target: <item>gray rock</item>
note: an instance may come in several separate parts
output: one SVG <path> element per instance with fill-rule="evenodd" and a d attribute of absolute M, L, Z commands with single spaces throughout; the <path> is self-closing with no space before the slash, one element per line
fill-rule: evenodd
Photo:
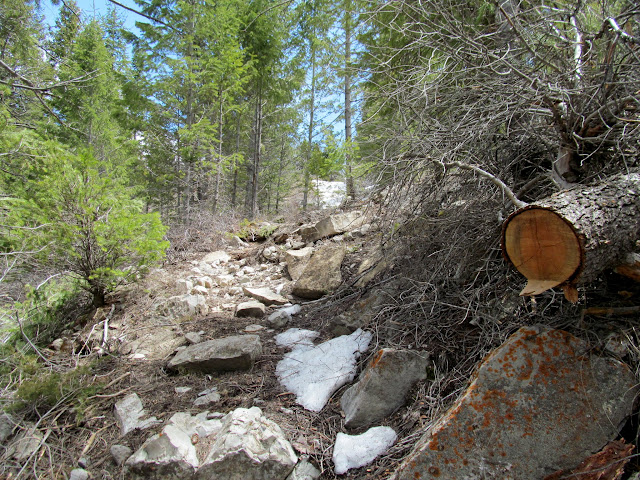
<path fill-rule="evenodd" d="M 90 458 L 86 456 L 82 456 L 78 461 L 78 466 L 81 468 L 86 469 L 90 467 L 91 462 Z"/>
<path fill-rule="evenodd" d="M 240 335 L 216 339 L 190 346 L 176 355 L 168 364 L 169 369 L 183 369 L 192 371 L 209 372 L 244 370 L 252 368 L 255 358 L 263 352 L 259 337 L 255 335 Z"/>
<path fill-rule="evenodd" d="M 243 248 L 249 245 L 237 236 L 235 234 L 231 239 L 230 244 L 234 247 L 239 248 Z"/>
<path fill-rule="evenodd" d="M 7 439 L 11 436 L 16 425 L 14 420 L 9 414 L 3 413 L 0 416 L 0 444 L 4 444 Z"/>
<path fill-rule="evenodd" d="M 162 422 L 155 417 L 144 419 L 142 417 L 146 416 L 141 400 L 136 393 L 131 393 L 121 400 L 115 403 L 114 414 L 122 436 L 135 429 L 145 429 Z"/>
<path fill-rule="evenodd" d="M 245 326 L 244 332 L 249 333 L 255 333 L 265 329 L 266 327 L 263 326 L 258 324 L 253 324 L 246 327 Z"/>
<path fill-rule="evenodd" d="M 313 247 L 306 247 L 298 250 L 287 250 L 285 253 L 285 260 L 288 272 L 293 281 L 297 281 L 302 274 L 313 252 Z"/>
<path fill-rule="evenodd" d="M 117 466 L 122 466 L 131 455 L 133 453 L 132 449 L 127 446 L 123 445 L 116 444 L 111 446 L 110 452 Z"/>
<path fill-rule="evenodd" d="M 77 469 L 73 469 L 70 473 L 69 480 L 88 480 L 89 478 L 89 473 L 87 470 L 80 468 L 75 468 Z"/>
<path fill-rule="evenodd" d="M 221 396 L 218 392 L 214 391 L 198 397 L 194 402 L 194 406 L 199 407 L 207 407 L 215 404 L 219 402 L 221 398 Z"/>
<path fill-rule="evenodd" d="M 194 344 L 200 343 L 202 340 L 202 336 L 197 332 L 189 332 L 185 334 L 185 338 L 189 344 L 193 345 Z"/>
<path fill-rule="evenodd" d="M 233 285 L 234 279 L 233 275 L 226 274 L 222 274 L 214 277 L 214 280 L 219 287 L 225 287 Z"/>
<path fill-rule="evenodd" d="M 634 376 L 627 366 L 614 359 L 591 355 L 588 344 L 565 332 L 538 327 L 523 327 L 485 359 L 465 393 L 444 416 L 431 426 L 393 476 L 394 480 L 437 477 L 442 479 L 481 478 L 525 479 L 542 478 L 556 471 L 574 468 L 585 458 L 599 450 L 618 434 L 620 427 L 631 412 L 637 389 Z"/>
<path fill-rule="evenodd" d="M 287 323 L 292 319 L 291 315 L 288 311 L 284 309 L 280 309 L 270 314 L 267 320 L 269 324 L 272 328 L 282 328 L 287 325 Z"/>
<path fill-rule="evenodd" d="M 37 451 L 43 438 L 43 434 L 32 424 L 26 425 L 24 430 L 17 434 L 13 440 L 8 446 L 5 455 L 6 458 L 13 458 L 20 462 L 26 460 Z"/>
<path fill-rule="evenodd" d="M 127 467 L 135 474 L 151 479 L 164 480 L 180 480 L 192 478 L 199 464 L 198 454 L 193 440 L 207 439 L 215 435 L 221 427 L 221 421 L 217 419 L 210 420 L 206 418 L 208 412 L 204 412 L 193 417 L 187 413 L 180 412 L 173 415 L 160 434 L 154 435 L 145 441 L 141 448 L 132 455 L 126 462 Z"/>
<path fill-rule="evenodd" d="M 322 238 L 329 237 L 357 229 L 363 225 L 365 218 L 360 211 L 354 211 L 332 215 L 309 227 L 304 227 L 300 229 L 300 233 L 304 242 L 314 242 Z"/>
<path fill-rule="evenodd" d="M 343 246 L 326 246 L 314 252 L 302 274 L 296 282 L 292 291 L 293 295 L 304 298 L 313 299 L 317 299 L 327 294 L 332 292 L 341 284 L 342 280 L 340 268 L 346 252 Z"/>
<path fill-rule="evenodd" d="M 306 459 L 301 459 L 296 465 L 293 471 L 285 480 L 315 480 L 319 478 L 322 473 Z"/>
<path fill-rule="evenodd" d="M 341 405 L 345 415 L 345 426 L 352 428 L 365 427 L 380 423 L 383 419 L 405 404 L 408 392 L 417 381 L 425 379 L 428 360 L 427 354 L 403 350 L 381 349 L 373 358 L 360 376 L 358 382 L 345 391 L 341 399 Z"/>
<path fill-rule="evenodd" d="M 230 256 L 227 252 L 223 251 L 216 251 L 208 254 L 200 261 L 208 264 L 218 264 L 225 263 L 231 260 Z"/>
<path fill-rule="evenodd" d="M 189 280 L 183 279 L 179 279 L 177 282 L 180 291 L 184 294 L 190 294 L 193 288 L 193 282 Z"/>
<path fill-rule="evenodd" d="M 275 293 L 267 288 L 261 288 L 244 286 L 243 289 L 244 294 L 257 300 L 263 304 L 268 306 L 271 305 L 283 305 L 288 303 L 288 299 L 280 295 Z"/>
<path fill-rule="evenodd" d="M 198 470 L 196 478 L 202 480 L 208 479 L 227 480 L 277 480 L 287 478 L 297 462 L 297 458 L 291 446 L 278 425 L 264 417 L 259 407 L 253 407 L 249 409 L 239 408 L 227 415 L 223 420 L 222 426 L 209 453 Z"/>
<path fill-rule="evenodd" d="M 174 296 L 167 299 L 156 307 L 156 311 L 159 315 L 173 319 L 193 318 L 193 317 L 206 315 L 208 312 L 208 308 L 205 297 L 202 295 L 190 295 L 185 295 Z"/>
<path fill-rule="evenodd" d="M 236 307 L 235 315 L 238 317 L 253 317 L 260 318 L 266 313 L 266 309 L 264 304 L 255 300 L 241 303 Z"/>

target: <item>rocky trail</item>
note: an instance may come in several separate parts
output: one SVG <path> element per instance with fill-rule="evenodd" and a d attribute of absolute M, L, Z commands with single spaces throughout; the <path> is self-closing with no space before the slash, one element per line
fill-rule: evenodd
<path fill-rule="evenodd" d="M 568 478 L 587 459 L 594 458 L 611 470 L 610 479 L 627 464 L 632 446 L 616 439 L 631 411 L 636 394 L 636 378 L 622 361 L 592 353 L 588 344 L 564 331 L 540 326 L 523 326 L 481 363 L 464 390 L 450 393 L 449 408 L 431 419 L 420 410 L 439 400 L 429 396 L 427 387 L 439 367 L 431 352 L 408 345 L 388 347 L 375 325 L 375 315 L 388 299 L 375 288 L 366 296 L 344 285 L 364 287 L 389 264 L 377 244 L 378 234 L 366 210 L 324 215 L 306 225 L 281 225 L 259 243 L 230 238 L 220 250 L 199 254 L 188 261 L 154 270 L 141 284 L 118 293 L 83 326 L 53 342 L 47 355 L 81 365 L 92 363 L 98 387 L 75 423 L 66 424 L 62 413 L 39 424 L 20 422 L 8 415 L 1 417 L 3 457 L 10 478 L 30 478 L 35 464 L 47 454 L 47 438 L 53 435 L 63 439 L 56 445 L 65 461 L 48 467 L 51 478 L 255 479 L 296 480 L 343 478 L 363 479 L 468 478 Z"/>

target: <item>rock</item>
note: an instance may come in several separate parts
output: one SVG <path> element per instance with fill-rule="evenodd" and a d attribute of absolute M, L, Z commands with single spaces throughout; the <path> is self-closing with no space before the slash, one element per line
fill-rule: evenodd
<path fill-rule="evenodd" d="M 117 466 L 122 466 L 131 455 L 133 453 L 132 449 L 127 446 L 117 444 L 110 446 L 110 452 Z"/>
<path fill-rule="evenodd" d="M 288 299 L 282 296 L 275 293 L 269 289 L 265 288 L 248 287 L 244 286 L 243 289 L 244 294 L 253 298 L 265 305 L 284 305 L 288 303 Z"/>
<path fill-rule="evenodd" d="M 179 279 L 177 282 L 180 291 L 184 294 L 191 294 L 193 287 L 194 286 L 192 281 L 184 279 Z"/>
<path fill-rule="evenodd" d="M 221 396 L 218 392 L 214 390 L 198 397 L 194 402 L 194 406 L 199 407 L 207 407 L 219 402 L 221 398 Z"/>
<path fill-rule="evenodd" d="M 9 437 L 11 436 L 16 425 L 15 421 L 9 414 L 5 413 L 0 413 L 0 444 L 4 444 Z"/>
<path fill-rule="evenodd" d="M 200 285 L 196 285 L 192 290 L 190 293 L 193 295 L 201 295 L 205 297 L 209 294 L 208 289 L 205 287 Z"/>
<path fill-rule="evenodd" d="M 174 390 L 177 393 L 175 394 L 181 395 L 187 393 L 193 389 L 190 387 L 175 387 Z"/>
<path fill-rule="evenodd" d="M 208 412 L 204 412 L 193 417 L 187 413 L 180 412 L 174 414 L 163 429 L 161 434 L 154 435 L 145 441 L 141 447 L 126 462 L 127 467 L 134 473 L 148 478 L 160 480 L 179 480 L 192 478 L 199 464 L 198 454 L 192 440 L 206 439 L 216 434 L 220 429 L 222 422 L 216 419 L 211 420 L 207 419 Z"/>
<path fill-rule="evenodd" d="M 214 280 L 219 287 L 225 287 L 230 286 L 232 285 L 234 281 L 234 277 L 233 275 L 223 274 L 224 275 L 219 275 L 214 278 Z"/>
<path fill-rule="evenodd" d="M 338 433 L 334 447 L 333 458 L 335 469 L 335 473 L 339 475 L 346 473 L 349 469 L 358 468 L 369 464 L 377 457 L 385 452 L 392 446 L 398 436 L 395 431 L 389 427 L 380 426 L 371 428 L 362 434 L 353 436 L 342 433 Z"/>
<path fill-rule="evenodd" d="M 169 369 L 183 369 L 191 371 L 208 372 L 243 370 L 251 369 L 256 357 L 262 353 L 262 348 L 259 337 L 255 335 L 238 335 L 207 341 L 190 346 L 176 355 L 168 364 Z"/>
<path fill-rule="evenodd" d="M 247 246 L 248 244 L 241 239 L 236 235 L 232 236 L 232 237 L 230 242 L 231 246 L 238 248 L 243 248 Z"/>
<path fill-rule="evenodd" d="M 302 274 L 313 252 L 313 247 L 306 247 L 298 250 L 287 250 L 285 253 L 285 260 L 288 272 L 293 281 L 297 281 Z"/>
<path fill-rule="evenodd" d="M 306 459 L 301 459 L 296 465 L 294 469 L 290 475 L 285 480 L 315 480 L 319 478 L 322 473 Z"/>
<path fill-rule="evenodd" d="M 341 399 L 341 405 L 345 415 L 345 426 L 352 428 L 364 427 L 376 424 L 405 404 L 408 392 L 417 381 L 425 379 L 428 360 L 427 354 L 404 350 L 386 349 L 381 349 L 373 358 L 356 383 L 346 390 Z"/>
<path fill-rule="evenodd" d="M 189 332 L 185 334 L 185 338 L 189 344 L 196 344 L 201 342 L 202 341 L 202 337 L 199 333 L 195 332 Z"/>
<path fill-rule="evenodd" d="M 272 245 L 264 249 L 262 253 L 263 257 L 268 260 L 277 263 L 279 260 L 279 254 L 278 249 L 277 247 Z"/>
<path fill-rule="evenodd" d="M 80 468 L 75 468 L 77 469 L 73 469 L 70 473 L 69 480 L 88 480 L 89 478 L 89 473 L 87 470 Z"/>
<path fill-rule="evenodd" d="M 313 299 L 317 299 L 327 294 L 332 292 L 341 284 L 342 280 L 340 268 L 346 252 L 344 247 L 326 246 L 314 252 L 302 274 L 296 282 L 292 290 L 292 294 L 302 298 Z"/>
<path fill-rule="evenodd" d="M 82 456 L 78 461 L 78 466 L 81 468 L 85 469 L 89 468 L 89 467 L 91 463 L 90 458 L 86 456 Z"/>
<path fill-rule="evenodd" d="M 56 351 L 61 351 L 65 340 L 61 338 L 57 338 L 59 339 L 54 340 L 50 345 L 51 348 Z"/>
<path fill-rule="evenodd" d="M 226 263 L 231 260 L 230 256 L 227 252 L 223 251 L 216 251 L 208 254 L 200 261 L 208 264 L 219 264 Z"/>
<path fill-rule="evenodd" d="M 198 316 L 202 316 L 208 314 L 208 308 L 205 297 L 202 295 L 181 295 L 179 296 L 174 296 L 167 299 L 156 307 L 156 310 L 159 315 L 178 320 L 180 319 L 191 318 Z"/>
<path fill-rule="evenodd" d="M 28 424 L 24 430 L 17 434 L 13 440 L 8 446 L 4 456 L 6 458 L 13 458 L 19 462 L 26 460 L 37 451 L 43 438 L 43 434 L 31 424 Z"/>
<path fill-rule="evenodd" d="M 266 328 L 264 326 L 257 324 L 251 324 L 253 325 L 249 325 L 243 330 L 247 333 L 255 333 L 259 331 L 263 330 Z"/>
<path fill-rule="evenodd" d="M 287 323 L 291 320 L 291 316 L 286 309 L 280 309 L 270 314 L 267 320 L 269 324 L 272 328 L 282 328 L 287 325 Z"/>
<path fill-rule="evenodd" d="M 393 476 L 394 480 L 421 478 L 459 479 L 464 478 L 497 478 L 524 479 L 543 478 L 556 471 L 574 468 L 585 458 L 599 450 L 618 434 L 620 426 L 631 412 L 636 390 L 634 376 L 626 365 L 614 359 L 591 355 L 587 344 L 566 332 L 539 327 L 523 327 L 484 360 L 465 393 L 444 416 L 431 426 Z"/>
<path fill-rule="evenodd" d="M 304 227 L 299 230 L 303 241 L 307 243 L 316 241 L 322 238 L 329 237 L 353 230 L 362 226 L 364 222 L 364 217 L 361 212 L 353 211 L 329 216 L 312 226 L 308 227 Z"/>
<path fill-rule="evenodd" d="M 115 403 L 114 414 L 122 436 L 135 429 L 145 429 L 162 422 L 155 417 L 151 417 L 146 419 L 141 418 L 147 415 L 143 408 L 142 402 L 136 393 L 131 393 L 121 400 Z"/>
<path fill-rule="evenodd" d="M 264 417 L 258 406 L 247 409 L 239 408 L 228 414 L 223 420 L 222 426 L 209 453 L 198 470 L 198 478 L 202 479 L 247 480 L 277 480 L 286 478 L 293 469 L 298 460 L 291 446 L 278 425 Z"/>
<path fill-rule="evenodd" d="M 202 276 L 204 277 L 199 277 L 195 279 L 195 281 L 197 285 L 205 287 L 207 289 L 209 289 L 213 287 L 213 280 L 208 276 Z"/>
<path fill-rule="evenodd" d="M 235 313 L 236 317 L 261 317 L 265 314 L 266 310 L 265 305 L 258 301 L 253 300 L 253 301 L 244 302 L 237 305 Z"/>
<path fill-rule="evenodd" d="M 359 277 L 355 285 L 359 289 L 364 287 L 388 267 L 388 263 L 384 256 L 382 249 L 378 247 L 368 256 L 363 260 L 358 269 L 357 274 Z"/>

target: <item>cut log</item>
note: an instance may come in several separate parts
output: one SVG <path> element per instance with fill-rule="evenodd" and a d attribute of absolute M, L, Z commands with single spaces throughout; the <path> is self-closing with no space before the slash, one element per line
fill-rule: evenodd
<path fill-rule="evenodd" d="M 520 295 L 535 295 L 557 286 L 563 286 L 567 298 L 576 301 L 575 284 L 593 281 L 605 268 L 619 266 L 624 255 L 633 249 L 640 235 L 640 174 L 628 174 L 614 177 L 598 185 L 589 187 L 581 186 L 555 194 L 543 200 L 516 210 L 504 223 L 502 233 L 502 253 L 528 281 Z"/>

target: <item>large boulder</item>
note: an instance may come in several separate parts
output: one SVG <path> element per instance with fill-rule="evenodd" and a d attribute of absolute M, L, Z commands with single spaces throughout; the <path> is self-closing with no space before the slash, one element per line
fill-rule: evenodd
<path fill-rule="evenodd" d="M 342 262 L 346 253 L 344 247 L 338 246 L 326 246 L 316 251 L 312 255 L 303 272 L 294 285 L 292 293 L 298 297 L 310 299 L 318 299 L 325 295 L 334 291 L 342 282 L 341 267 Z"/>
<path fill-rule="evenodd" d="M 292 280 L 297 281 L 304 271 L 313 252 L 313 247 L 306 247 L 298 250 L 287 250 L 285 253 L 285 261 L 287 265 L 287 270 Z"/>
<path fill-rule="evenodd" d="M 252 287 L 245 286 L 243 289 L 244 294 L 257 300 L 267 306 L 272 305 L 284 305 L 288 303 L 288 299 L 274 292 L 267 288 L 261 287 Z"/>
<path fill-rule="evenodd" d="M 350 231 L 354 230 L 362 226 L 365 222 L 365 218 L 360 211 L 354 211 L 331 215 L 325 218 L 314 225 L 300 228 L 300 234 L 304 242 L 314 242 L 320 239 L 333 236 Z"/>
<path fill-rule="evenodd" d="M 298 460 L 291 445 L 287 440 L 279 426 L 266 418 L 258 407 L 253 407 L 249 409 L 238 408 L 225 417 L 209 453 L 198 469 L 197 478 L 203 480 L 281 480 L 286 478 L 292 471 Z"/>
<path fill-rule="evenodd" d="M 356 383 L 346 390 L 341 399 L 341 405 L 345 415 L 345 426 L 354 428 L 370 426 L 379 422 L 405 404 L 408 392 L 415 383 L 426 378 L 426 370 L 428 362 L 428 355 L 423 353 L 385 348 L 380 350 L 373 358 Z"/>
<path fill-rule="evenodd" d="M 465 393 L 448 412 L 428 430 L 393 476 L 393 480 L 484 478 L 523 480 L 543 478 L 557 470 L 574 468 L 585 458 L 599 450 L 618 434 L 622 424 L 630 413 L 637 390 L 634 376 L 627 366 L 615 359 L 592 355 L 587 344 L 566 332 L 538 327 L 523 327 L 485 359 Z"/>
<path fill-rule="evenodd" d="M 167 364 L 169 369 L 182 369 L 207 373 L 212 372 L 243 370 L 251 369 L 257 356 L 263 352 L 259 336 L 255 335 L 238 335 L 208 341 L 192 345 L 181 351 Z"/>

